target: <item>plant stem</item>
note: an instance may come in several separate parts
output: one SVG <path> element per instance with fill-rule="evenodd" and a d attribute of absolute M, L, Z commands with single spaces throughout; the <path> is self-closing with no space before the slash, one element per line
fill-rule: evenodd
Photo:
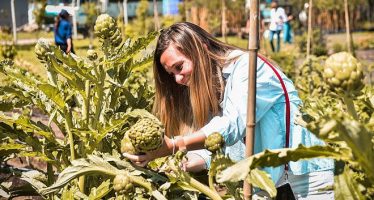
<path fill-rule="evenodd" d="M 100 118 L 100 114 L 101 114 L 103 100 L 104 92 L 104 87 L 105 75 L 105 71 L 102 65 L 99 65 L 98 75 L 99 77 L 99 82 L 97 90 L 98 100 L 96 105 L 95 120 L 94 124 L 94 128 L 99 128 L 96 126 L 98 126 Z"/>
<path fill-rule="evenodd" d="M 53 167 L 51 163 L 47 163 L 47 168 L 48 182 L 48 186 L 52 185 L 54 182 L 54 176 Z M 52 200 L 54 200 L 54 195 L 52 194 L 50 194 L 49 197 Z"/>
<path fill-rule="evenodd" d="M 70 149 L 71 156 L 70 161 L 71 161 L 75 160 L 76 156 L 75 158 L 74 144 L 73 133 L 72 135 L 71 129 L 73 125 L 72 124 L 72 116 L 70 108 L 66 105 L 67 109 L 65 111 L 65 128 L 68 134 L 69 139 Z"/>
<path fill-rule="evenodd" d="M 91 81 L 87 80 L 85 82 L 85 89 L 86 99 L 85 97 L 83 106 L 82 115 L 84 122 L 85 120 L 85 125 L 87 129 L 89 126 L 89 115 L 90 99 L 90 82 Z"/>
<path fill-rule="evenodd" d="M 222 200 L 222 199 L 216 191 L 211 189 L 205 185 L 201 183 L 195 179 L 191 177 L 186 173 L 185 176 L 187 176 L 185 181 L 191 186 L 196 189 L 202 193 L 203 193 L 213 200 Z"/>
<path fill-rule="evenodd" d="M 192 187 L 204 194 L 208 196 L 210 199 L 215 200 L 222 200 L 222 199 L 216 191 L 211 189 L 207 186 L 198 181 L 192 177 L 187 173 L 184 172 L 180 173 L 180 170 L 177 169 L 175 165 L 170 162 L 169 165 L 170 169 L 180 176 L 179 178 L 185 182 Z"/>
<path fill-rule="evenodd" d="M 345 103 L 347 106 L 347 110 L 350 115 L 356 120 L 358 120 L 359 119 L 356 111 L 354 107 L 354 105 L 353 101 L 347 94 L 343 94 L 343 99 Z"/>
<path fill-rule="evenodd" d="M 155 199 L 162 199 L 167 200 L 159 191 L 153 188 L 152 184 L 143 178 L 144 177 L 134 176 L 128 175 L 133 183 L 142 187 L 146 189 L 153 195 L 156 197 L 156 196 L 159 197 Z"/>

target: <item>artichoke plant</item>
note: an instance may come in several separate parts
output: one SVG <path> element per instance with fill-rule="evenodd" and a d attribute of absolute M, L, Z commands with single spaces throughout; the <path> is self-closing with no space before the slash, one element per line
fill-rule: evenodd
<path fill-rule="evenodd" d="M 351 92 L 359 90 L 362 88 L 363 84 L 362 80 L 363 76 L 361 64 L 349 53 L 345 52 L 341 52 L 332 55 L 326 60 L 324 72 L 324 77 L 326 81 L 333 90 L 342 90 L 347 92 Z"/>

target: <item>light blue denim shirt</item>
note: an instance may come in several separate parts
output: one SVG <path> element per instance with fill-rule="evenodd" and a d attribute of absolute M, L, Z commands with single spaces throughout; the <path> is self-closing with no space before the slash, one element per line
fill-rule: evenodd
<path fill-rule="evenodd" d="M 225 153 L 232 159 L 236 161 L 244 159 L 245 155 L 245 143 L 244 139 L 246 131 L 246 127 L 248 87 L 248 72 L 249 54 L 238 50 L 236 50 L 230 53 L 230 57 L 240 56 L 237 60 L 223 69 L 223 75 L 226 81 L 223 101 L 221 102 L 222 114 L 214 117 L 201 129 L 207 136 L 214 132 L 220 132 L 224 138 L 225 142 Z M 279 80 L 268 64 L 258 57 L 257 62 L 256 105 L 256 119 L 254 152 L 258 153 L 266 149 L 277 149 L 285 147 L 285 104 L 284 93 Z M 300 143 L 307 146 L 318 145 L 323 145 L 324 143 L 303 127 L 294 123 L 295 117 L 299 113 L 298 106 L 302 103 L 291 80 L 286 77 L 279 69 L 277 69 L 286 86 L 289 96 L 291 106 L 290 147 L 297 147 Z M 335 167 L 332 159 L 311 159 L 306 161 L 290 162 L 289 167 L 290 171 L 296 175 L 304 174 L 315 171 L 331 170 Z M 274 168 L 270 167 L 265 169 L 276 183 L 283 172 L 285 166 L 281 166 Z M 207 166 L 211 163 L 207 153 L 199 150 L 198 154 L 206 160 Z"/>

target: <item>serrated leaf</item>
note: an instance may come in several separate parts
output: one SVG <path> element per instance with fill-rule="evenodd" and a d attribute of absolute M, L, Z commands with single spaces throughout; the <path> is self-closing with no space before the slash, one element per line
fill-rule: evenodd
<path fill-rule="evenodd" d="M 266 150 L 262 152 L 240 161 L 234 165 L 226 169 L 217 175 L 217 181 L 220 182 L 230 181 L 233 182 L 237 181 L 244 180 L 248 174 L 250 169 L 254 169 L 258 167 L 274 167 L 285 164 L 291 161 L 297 161 L 303 159 L 307 159 L 319 157 L 325 157 L 332 158 L 340 160 L 348 160 L 351 158 L 349 149 L 339 148 L 335 148 L 328 146 L 317 146 L 307 147 L 300 145 L 296 148 L 290 149 Z"/>
<path fill-rule="evenodd" d="M 246 179 L 246 181 L 250 183 L 255 187 L 257 187 L 265 191 L 273 198 L 277 195 L 277 191 L 274 183 L 271 178 L 269 174 L 268 174 L 264 171 L 257 169 L 252 169 Z"/>
<path fill-rule="evenodd" d="M 94 155 L 89 155 L 88 154 L 87 159 L 80 159 L 74 160 L 72 161 L 72 165 L 66 168 L 61 172 L 56 181 L 53 185 L 40 191 L 42 194 L 46 194 L 57 191 L 73 179 L 74 179 L 80 176 L 91 173 L 100 173 L 114 176 L 119 173 L 120 170 L 117 169 L 111 165 L 102 158 Z"/>
<path fill-rule="evenodd" d="M 38 87 L 42 92 L 58 106 L 60 110 L 63 110 L 65 103 L 63 98 L 58 88 L 55 87 L 49 84 L 39 84 Z"/>
<path fill-rule="evenodd" d="M 105 196 L 112 190 L 110 186 L 111 182 L 109 178 L 108 180 L 104 181 L 100 186 L 96 188 L 97 187 L 92 188 L 88 197 L 89 200 L 97 200 L 101 199 Z"/>
<path fill-rule="evenodd" d="M 358 183 L 354 180 L 350 174 L 353 172 L 350 172 L 347 166 L 344 169 L 343 173 L 339 174 L 334 177 L 334 195 L 336 200 L 344 200 L 348 199 L 353 200 L 364 200 L 366 199 L 362 194 L 358 186 Z"/>
<path fill-rule="evenodd" d="M 139 52 L 149 45 L 149 43 L 155 39 L 158 34 L 158 32 L 150 32 L 146 37 L 142 37 L 138 39 L 133 43 L 131 47 L 127 47 L 124 52 L 116 56 L 109 61 L 111 62 L 119 63 L 123 63 L 125 62 Z"/>

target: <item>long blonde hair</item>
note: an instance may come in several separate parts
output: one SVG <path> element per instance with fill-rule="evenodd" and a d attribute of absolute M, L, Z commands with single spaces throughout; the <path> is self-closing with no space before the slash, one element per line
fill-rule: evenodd
<path fill-rule="evenodd" d="M 159 37 L 155 51 L 153 68 L 155 80 L 156 91 L 154 109 L 154 114 L 157 115 L 165 126 L 167 135 L 172 136 L 181 135 L 186 133 L 186 131 L 195 131 L 203 127 L 208 121 L 210 116 L 214 116 L 220 113 L 219 103 L 223 95 L 224 86 L 221 69 L 225 65 L 233 59 L 227 57 L 229 52 L 238 48 L 219 41 L 200 27 L 194 24 L 187 22 L 177 23 L 162 31 Z M 160 61 L 161 55 L 171 44 L 186 57 L 192 61 L 193 69 L 188 87 L 176 83 L 174 77 L 166 72 Z"/>

